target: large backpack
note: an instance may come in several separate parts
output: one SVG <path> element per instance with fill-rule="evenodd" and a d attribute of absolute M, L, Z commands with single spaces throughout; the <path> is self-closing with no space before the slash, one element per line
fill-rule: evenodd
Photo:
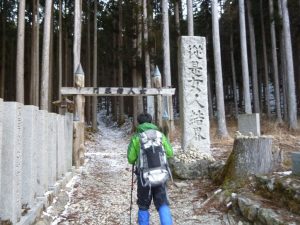
<path fill-rule="evenodd" d="M 159 186 L 165 184 L 168 179 L 172 177 L 168 164 L 165 151 L 162 142 L 162 133 L 156 130 L 148 130 L 140 133 L 140 143 L 141 147 L 137 165 L 137 170 L 143 187 L 149 186 L 149 188 Z"/>

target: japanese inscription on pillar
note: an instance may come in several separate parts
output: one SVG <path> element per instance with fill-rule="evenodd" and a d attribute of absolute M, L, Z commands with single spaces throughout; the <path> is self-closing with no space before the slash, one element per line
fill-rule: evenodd
<path fill-rule="evenodd" d="M 204 153 L 210 154 L 210 145 L 209 124 L 208 103 L 207 80 L 206 48 L 206 41 L 204 37 L 186 36 L 182 36 L 179 40 L 179 61 L 178 59 L 179 67 L 179 82 L 180 110 L 182 137 L 182 146 L 183 150 L 196 149 Z"/>

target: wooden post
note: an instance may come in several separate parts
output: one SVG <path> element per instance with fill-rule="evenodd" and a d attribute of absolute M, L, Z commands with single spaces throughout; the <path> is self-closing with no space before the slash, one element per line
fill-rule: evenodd
<path fill-rule="evenodd" d="M 156 98 L 156 108 L 155 106 L 156 112 L 156 121 L 157 125 L 161 130 L 162 128 L 162 95 L 157 95 Z M 156 66 L 153 74 L 152 81 L 152 86 L 155 88 L 161 88 L 161 74 L 158 68 L 158 66 Z"/>
<path fill-rule="evenodd" d="M 75 96 L 75 101 L 74 124 L 74 128 L 73 133 L 74 131 L 73 154 L 73 165 L 78 168 L 78 167 L 82 165 L 84 160 L 84 153 L 85 149 L 84 144 L 84 111 L 85 99 L 84 95 L 79 94 Z M 80 63 L 74 75 L 75 87 L 78 89 L 84 87 L 84 73 L 82 69 L 81 65 Z"/>

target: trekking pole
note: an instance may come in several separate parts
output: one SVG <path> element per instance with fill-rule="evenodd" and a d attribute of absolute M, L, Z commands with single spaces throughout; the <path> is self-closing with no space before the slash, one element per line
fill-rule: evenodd
<path fill-rule="evenodd" d="M 131 194 L 130 209 L 130 225 L 131 225 L 131 218 L 132 206 L 133 202 L 132 198 L 133 192 L 134 176 L 134 163 L 132 166 L 132 175 L 131 190 Z"/>

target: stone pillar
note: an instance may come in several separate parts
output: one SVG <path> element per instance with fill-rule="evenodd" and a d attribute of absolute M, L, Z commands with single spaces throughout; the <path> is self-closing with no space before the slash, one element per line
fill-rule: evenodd
<path fill-rule="evenodd" d="M 10 220 L 13 224 L 17 223 L 20 219 L 21 215 L 21 204 L 22 162 L 22 145 L 23 137 L 22 139 L 23 131 L 22 104 L 14 102 L 3 102 L 3 130 L 6 132 L 3 132 L 2 148 L 1 163 L 1 191 L 0 212 L 0 216 L 2 220 Z"/>
<path fill-rule="evenodd" d="M 37 122 L 38 112 L 38 107 L 28 105 L 23 107 L 23 150 L 22 154 L 23 158 L 22 163 L 22 205 L 27 203 L 27 206 L 31 208 L 34 203 L 36 192 L 36 187 L 35 189 L 36 184 L 37 174 L 37 162 L 38 158 L 37 157 L 38 141 L 39 135 L 37 131 L 37 126 L 40 126 Z"/>
<path fill-rule="evenodd" d="M 258 113 L 255 113 L 251 114 L 242 114 L 238 115 L 238 129 L 240 133 L 247 136 L 250 134 L 251 134 L 255 136 L 260 136 L 260 114 Z"/>
<path fill-rule="evenodd" d="M 56 167 L 57 161 L 57 119 L 58 115 L 54 113 L 49 113 L 48 116 L 49 116 L 48 121 L 48 143 L 47 147 L 48 151 L 48 184 L 49 186 L 53 186 L 55 183 L 57 179 L 57 170 L 56 172 L 57 166 Z"/>
<path fill-rule="evenodd" d="M 57 163 L 57 178 L 59 179 L 64 176 L 65 170 L 65 147 L 64 124 L 64 116 L 60 115 L 58 115 L 57 124 Z"/>
<path fill-rule="evenodd" d="M 179 40 L 179 46 L 178 53 L 179 61 L 178 59 L 179 67 L 179 85 L 180 107 L 180 112 L 182 140 L 182 149 L 186 151 L 192 149 L 196 149 L 203 153 L 211 154 L 210 149 L 209 117 L 208 110 L 207 76 L 206 51 L 206 41 L 204 37 L 188 36 L 182 36 Z"/>
<path fill-rule="evenodd" d="M 67 171 L 70 171 L 72 167 L 72 163 L 73 141 L 73 114 L 71 113 L 66 113 L 65 116 L 65 133 L 66 137 L 65 140 L 66 148 L 65 146 L 66 152 L 66 167 Z"/>
<path fill-rule="evenodd" d="M 44 194 L 48 189 L 48 154 L 47 150 L 48 144 L 48 112 L 44 110 L 39 110 L 38 113 L 38 118 L 37 122 L 38 126 L 38 140 L 37 159 L 37 196 L 40 197 L 44 196 Z"/>

